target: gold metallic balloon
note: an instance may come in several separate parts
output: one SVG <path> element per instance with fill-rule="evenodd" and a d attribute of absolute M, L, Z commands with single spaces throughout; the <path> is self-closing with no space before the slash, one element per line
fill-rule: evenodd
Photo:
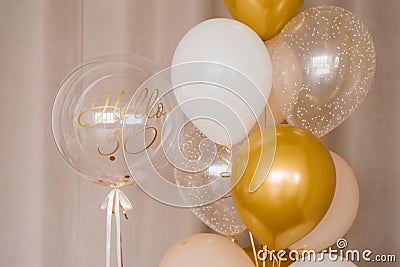
<path fill-rule="evenodd" d="M 274 141 L 268 133 L 272 127 L 264 129 L 250 137 L 248 141 L 243 144 L 236 155 L 232 166 L 231 181 L 236 184 L 232 191 L 232 195 L 235 207 L 246 226 L 262 244 L 267 245 L 269 249 L 285 249 L 308 234 L 321 220 L 329 208 L 334 194 L 336 180 L 334 163 L 329 152 L 322 142 L 309 131 L 295 126 L 279 125 L 276 129 L 276 150 L 271 168 L 267 170 L 269 164 L 265 164 L 265 157 L 269 155 L 274 148 Z M 255 191 L 250 192 L 249 187 L 253 180 L 262 181 Z M 256 177 L 263 174 L 265 177 Z"/>
<path fill-rule="evenodd" d="M 269 40 L 278 34 L 287 23 L 290 20 L 298 13 L 304 2 L 304 0 L 224 0 L 225 5 L 234 19 L 238 20 L 252 28 L 263 40 Z"/>

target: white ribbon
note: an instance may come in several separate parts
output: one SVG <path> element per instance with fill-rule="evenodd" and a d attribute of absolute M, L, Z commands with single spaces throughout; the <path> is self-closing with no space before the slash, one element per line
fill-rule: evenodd
<path fill-rule="evenodd" d="M 118 267 L 123 267 L 122 260 L 121 235 L 120 224 L 120 206 L 126 218 L 126 211 L 132 209 L 132 205 L 129 200 L 123 192 L 119 188 L 114 188 L 107 196 L 105 200 L 102 203 L 101 208 L 102 210 L 107 209 L 107 219 L 106 250 L 106 267 L 110 267 L 111 257 L 111 231 L 112 215 L 115 214 L 116 227 L 117 235 L 117 251 Z"/>

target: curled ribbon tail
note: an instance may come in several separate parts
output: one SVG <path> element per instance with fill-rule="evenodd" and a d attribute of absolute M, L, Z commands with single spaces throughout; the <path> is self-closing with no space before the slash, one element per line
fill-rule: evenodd
<path fill-rule="evenodd" d="M 127 197 L 123 192 L 124 191 L 119 191 L 120 193 L 120 206 L 124 216 L 125 216 L 126 219 L 128 219 L 127 212 L 128 211 L 132 209 L 132 205 Z"/>
<path fill-rule="evenodd" d="M 129 200 L 123 192 L 119 189 L 115 188 L 107 195 L 106 199 L 102 202 L 101 207 L 102 210 L 107 209 L 106 244 L 106 267 L 110 267 L 111 261 L 111 229 L 112 217 L 113 213 L 115 216 L 117 244 L 117 255 L 118 267 L 123 267 L 122 252 L 122 240 L 120 220 L 120 208 L 127 219 L 126 211 L 132 209 L 132 205 Z"/>

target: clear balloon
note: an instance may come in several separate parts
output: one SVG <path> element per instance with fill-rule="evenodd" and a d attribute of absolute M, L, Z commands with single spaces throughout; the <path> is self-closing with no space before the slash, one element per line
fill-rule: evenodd
<path fill-rule="evenodd" d="M 318 252 L 332 245 L 345 235 L 352 225 L 357 215 L 359 203 L 359 192 L 357 180 L 350 166 L 339 156 L 331 151 L 331 154 L 335 165 L 336 173 L 336 187 L 334 196 L 331 204 L 327 212 L 321 221 L 312 231 L 299 241 L 289 247 L 291 250 L 313 250 Z"/>
<path fill-rule="evenodd" d="M 66 162 L 79 173 L 83 176 L 97 183 L 108 186 L 120 186 L 134 182 L 127 168 L 124 158 L 123 151 L 128 140 L 122 140 L 122 123 L 127 113 L 127 107 L 129 102 L 139 86 L 143 82 L 159 69 L 149 60 L 140 56 L 128 54 L 110 54 L 94 58 L 83 63 L 69 74 L 61 85 L 53 106 L 52 125 L 54 138 L 60 153 Z M 140 92 L 143 102 L 151 102 L 158 91 L 152 90 Z M 153 120 L 156 125 L 161 124 L 161 120 Z M 144 115 L 136 113 L 138 117 Z"/>
<path fill-rule="evenodd" d="M 172 64 L 176 65 L 189 62 L 211 62 L 221 64 L 236 71 L 227 72 L 216 65 L 205 68 L 201 65 L 193 65 L 194 69 L 189 72 L 182 72 L 172 71 L 172 80 L 174 87 L 180 84 L 186 83 L 182 88 L 175 88 L 174 92 L 179 103 L 191 101 L 191 105 L 180 106 L 184 113 L 195 125 L 199 129 L 214 142 L 223 145 L 234 145 L 244 140 L 264 109 L 270 93 L 272 81 L 272 68 L 270 59 L 262 41 L 249 27 L 235 20 L 223 18 L 218 18 L 205 21 L 197 25 L 187 32 L 178 45 L 175 51 Z M 208 84 L 190 84 L 191 77 L 196 78 L 201 77 Z M 206 112 L 208 118 L 195 119 Z M 217 85 L 227 86 L 225 88 Z"/>
<path fill-rule="evenodd" d="M 330 6 L 321 6 L 308 9 L 295 17 L 287 24 L 271 46 L 270 52 L 273 66 L 273 88 L 276 99 L 288 123 L 306 128 L 318 136 L 323 136 L 347 119 L 363 100 L 370 88 L 374 77 L 376 65 L 375 50 L 373 40 L 364 24 L 353 14 L 342 8 Z"/>
<path fill-rule="evenodd" d="M 229 194 L 216 201 L 211 204 L 192 209 L 192 212 L 202 221 L 212 229 L 218 233 L 229 237 L 233 237 L 243 232 L 246 228 L 243 224 L 233 205 L 232 199 L 229 192 Z M 193 186 L 198 187 L 208 184 L 218 179 L 225 180 L 225 186 L 230 189 L 230 180 L 232 149 L 226 146 L 217 146 L 217 155 L 211 164 L 206 170 L 198 172 L 188 172 L 175 168 L 174 170 L 175 180 L 179 186 L 189 187 Z M 180 144 L 182 154 L 189 162 L 198 159 L 200 155 L 199 147 L 202 140 L 208 138 L 191 123 L 186 124 L 181 133 Z M 237 146 L 234 149 L 236 150 Z"/>
<path fill-rule="evenodd" d="M 202 233 L 204 234 L 197 234 L 183 239 L 174 245 L 166 252 L 161 261 L 159 267 L 219 267 L 254 267 L 254 266 L 251 260 L 243 249 L 229 239 L 218 235 Z"/>

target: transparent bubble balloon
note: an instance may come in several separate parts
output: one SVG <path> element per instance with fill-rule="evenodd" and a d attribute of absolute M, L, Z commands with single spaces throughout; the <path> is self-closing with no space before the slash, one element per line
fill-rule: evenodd
<path fill-rule="evenodd" d="M 210 204 L 192 209 L 192 212 L 201 220 L 212 229 L 220 234 L 231 237 L 236 236 L 246 229 L 234 207 L 232 199 L 229 192 L 229 194 Z M 219 186 L 226 186 L 229 190 L 230 186 L 231 159 L 234 152 L 230 147 L 226 146 L 217 145 L 216 156 L 208 168 L 202 171 L 193 173 L 175 168 L 174 173 L 177 184 L 184 187 L 199 187 L 213 182 L 219 179 L 226 180 L 219 183 Z M 202 143 L 207 137 L 191 123 L 187 123 L 181 132 L 179 141 L 181 148 L 182 155 L 189 161 L 185 161 L 188 165 L 192 161 L 194 161 L 200 157 Z M 238 146 L 235 146 L 233 150 L 237 150 Z M 190 169 L 190 166 L 184 169 Z M 196 196 L 201 198 L 201 195 Z"/>
<path fill-rule="evenodd" d="M 365 97 L 371 86 L 374 77 L 376 64 L 374 43 L 372 38 L 364 24 L 352 13 L 342 8 L 331 6 L 321 6 L 319 7 L 311 8 L 299 14 L 286 25 L 280 35 L 267 43 L 271 55 L 274 75 L 273 82 L 273 89 L 275 97 L 288 123 L 308 129 L 318 136 L 322 136 L 336 127 L 349 117 Z"/>
<path fill-rule="evenodd" d="M 134 182 L 129 172 L 124 159 L 123 151 L 126 147 L 127 140 L 122 140 L 122 123 L 128 112 L 127 107 L 130 100 L 141 84 L 159 69 L 149 60 L 140 56 L 129 54 L 108 54 L 91 59 L 83 63 L 71 72 L 62 83 L 53 105 L 52 124 L 54 138 L 60 153 L 66 162 L 81 175 L 97 183 L 108 186 L 120 186 Z M 142 92 L 136 92 L 139 97 L 138 105 L 144 106 L 152 104 L 157 94 L 157 90 L 144 88 Z M 144 112 L 140 113 L 135 112 L 136 121 L 130 123 L 138 123 L 144 118 L 154 115 Z M 153 119 L 153 124 L 161 124 L 161 119 Z"/>

